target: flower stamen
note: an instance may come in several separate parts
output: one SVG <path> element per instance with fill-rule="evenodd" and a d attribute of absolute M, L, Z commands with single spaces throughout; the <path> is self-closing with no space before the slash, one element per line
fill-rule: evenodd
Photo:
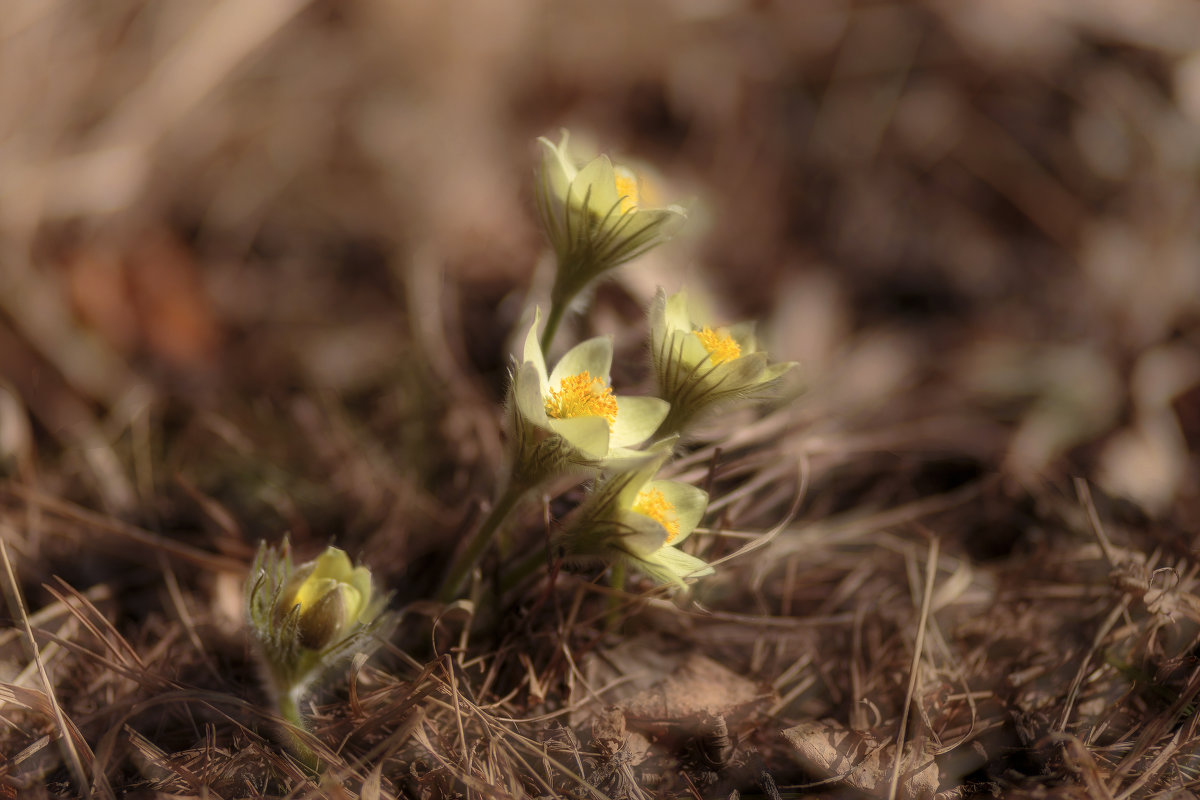
<path fill-rule="evenodd" d="M 656 488 L 640 491 L 632 507 L 632 511 L 651 518 L 663 526 L 667 533 L 664 544 L 668 545 L 680 534 L 680 525 L 676 514 L 675 507 L 665 496 L 662 491 Z"/>
<path fill-rule="evenodd" d="M 601 416 L 609 422 L 610 432 L 615 422 L 618 408 L 617 401 L 610 387 L 606 386 L 603 378 L 591 376 L 587 370 L 581 373 L 563 378 L 558 389 L 551 389 L 545 400 L 545 409 L 548 416 L 557 419 L 564 419 L 589 416 Z"/>
<path fill-rule="evenodd" d="M 699 330 L 693 332 L 709 354 L 714 365 L 718 365 L 738 358 L 741 354 L 741 346 L 727 333 L 712 330 L 708 325 Z"/>
<path fill-rule="evenodd" d="M 614 170 L 615 186 L 617 193 L 620 197 L 618 208 L 619 215 L 623 215 L 637 210 L 639 202 L 639 182 L 635 173 L 625 167 L 615 166 Z"/>

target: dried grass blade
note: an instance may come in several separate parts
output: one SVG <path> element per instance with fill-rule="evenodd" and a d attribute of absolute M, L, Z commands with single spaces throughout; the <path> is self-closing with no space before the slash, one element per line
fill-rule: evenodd
<path fill-rule="evenodd" d="M 940 546 L 940 541 L 936 536 L 931 539 L 927 559 L 927 571 L 910 672 L 909 681 L 900 718 L 897 739 L 896 756 L 888 793 L 888 800 L 896 799 L 904 757 L 904 746 L 907 733 L 907 721 L 916 689 L 924 643 L 926 627 L 931 607 L 937 569 Z"/>
<path fill-rule="evenodd" d="M 12 617 L 19 621 L 24 631 L 31 658 L 37 666 L 45 691 L 45 697 L 50 715 L 58 726 L 63 754 L 73 778 L 84 797 L 89 798 L 94 796 L 84 763 L 84 754 L 90 766 L 94 761 L 94 757 L 75 725 L 67 719 L 57 700 L 52 683 L 45 669 L 29 620 L 5 543 L 0 540 L 0 559 L 3 563 L 6 582 L 4 594 Z M 97 777 L 97 785 L 105 798 L 114 796 L 103 775 Z"/>

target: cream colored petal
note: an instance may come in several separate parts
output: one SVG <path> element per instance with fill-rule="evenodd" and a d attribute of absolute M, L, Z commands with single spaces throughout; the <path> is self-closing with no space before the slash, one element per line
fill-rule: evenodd
<path fill-rule="evenodd" d="M 594 460 L 604 458 L 609 452 L 609 428 L 607 420 L 602 417 L 589 416 L 564 419 L 548 419 L 548 428 L 561 436 L 574 448 L 582 453 L 586 458 Z"/>
<path fill-rule="evenodd" d="M 514 378 L 513 389 L 514 401 L 520 414 L 534 424 L 544 428 L 548 427 L 549 418 L 545 408 L 545 397 L 543 393 L 541 381 L 534 363 L 527 361 L 518 368 Z"/>
<path fill-rule="evenodd" d="M 622 483 L 621 489 L 616 499 L 616 504 L 619 508 L 628 509 L 634 505 L 640 493 L 669 457 L 671 452 L 670 447 L 664 447 L 663 444 L 673 445 L 679 437 L 672 437 L 669 442 L 658 443 L 644 451 L 627 451 L 641 457 L 640 463 L 623 474 L 616 475 L 609 480 Z"/>
<path fill-rule="evenodd" d="M 647 516 L 625 509 L 618 511 L 618 519 L 622 533 L 619 542 L 620 547 L 639 559 L 647 557 L 661 549 L 666 541 L 669 532 L 659 522 Z"/>
<path fill-rule="evenodd" d="M 688 366 L 702 365 L 706 367 L 712 366 L 708 351 L 694 331 L 681 337 L 681 363 Z"/>
<path fill-rule="evenodd" d="M 652 397 L 617 397 L 618 410 L 612 430 L 612 447 L 628 447 L 641 443 L 650 437 L 666 417 L 670 407 L 666 401 Z"/>
<path fill-rule="evenodd" d="M 572 183 L 568 202 L 573 206 L 582 208 L 586 201 L 588 211 L 598 218 L 614 220 L 621 216 L 619 209 L 619 196 L 617 192 L 615 175 L 611 161 L 607 156 L 601 155 L 591 161 L 580 170 Z"/>
<path fill-rule="evenodd" d="M 607 386 L 613 355 L 612 341 L 609 337 L 603 336 L 589 339 L 571 348 L 558 362 L 549 377 L 549 387 L 556 389 L 564 378 L 574 376 L 586 371 L 593 377 L 602 378 Z"/>
<path fill-rule="evenodd" d="M 532 364 L 539 379 L 539 385 L 544 392 L 548 382 L 547 369 L 539 338 L 540 308 L 535 307 L 534 318 L 525 340 L 522 356 L 522 361 Z"/>
<path fill-rule="evenodd" d="M 550 140 L 544 137 L 539 137 L 538 142 L 542 147 L 542 168 L 545 179 L 551 192 L 561 200 L 565 200 L 568 188 L 579 172 L 569 155 L 567 146 L 568 138 L 567 132 L 563 131 L 562 139 L 558 145 L 553 144 Z"/>
<path fill-rule="evenodd" d="M 703 560 L 672 547 L 664 547 L 645 557 L 639 567 L 658 580 L 683 585 L 683 579 L 713 574 L 714 569 Z"/>
<path fill-rule="evenodd" d="M 679 534 L 672 540 L 671 545 L 677 545 L 691 534 L 702 518 L 706 510 L 709 496 L 702 490 L 689 484 L 675 481 L 651 481 L 646 488 L 655 488 L 661 491 L 666 500 L 674 506 L 677 520 L 679 524 Z"/>
<path fill-rule="evenodd" d="M 718 365 L 703 381 L 704 391 L 721 394 L 732 392 L 742 392 L 758 384 L 762 374 L 766 367 L 766 353 L 758 352 Z"/>
<path fill-rule="evenodd" d="M 782 362 L 770 365 L 765 369 L 760 377 L 760 381 L 767 382 L 775 380 L 793 368 L 798 366 L 798 362 Z"/>
<path fill-rule="evenodd" d="M 667 327 L 674 330 L 691 331 L 693 327 L 693 322 L 689 312 L 688 298 L 685 290 L 681 291 L 665 299 L 664 316 Z"/>

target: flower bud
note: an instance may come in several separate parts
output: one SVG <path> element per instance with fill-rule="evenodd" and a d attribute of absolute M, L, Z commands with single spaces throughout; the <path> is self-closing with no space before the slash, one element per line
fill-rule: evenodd
<path fill-rule="evenodd" d="M 287 543 L 279 550 L 263 545 L 247 588 L 249 620 L 269 671 L 277 683 L 289 687 L 306 684 L 342 657 L 372 647 L 369 634 L 378 627 L 385 599 L 374 595 L 370 571 L 364 566 L 354 567 L 345 551 L 330 546 L 316 559 L 293 567 Z"/>
<path fill-rule="evenodd" d="M 316 560 L 300 567 L 286 585 L 273 609 L 273 619 L 277 625 L 283 624 L 291 613 L 297 613 L 297 630 L 300 646 L 312 650 L 321 650 L 341 639 L 343 634 L 349 631 L 367 605 L 371 591 L 371 577 L 365 567 L 353 568 L 346 554 L 339 549 L 330 547 Z"/>

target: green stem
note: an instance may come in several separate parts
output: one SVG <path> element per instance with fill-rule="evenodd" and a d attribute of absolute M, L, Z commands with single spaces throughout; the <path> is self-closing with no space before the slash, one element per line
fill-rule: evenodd
<path fill-rule="evenodd" d="M 455 559 L 447 573 L 438 596 L 439 602 L 448 603 L 458 597 L 469 574 L 474 569 L 502 523 L 509 515 L 526 491 L 526 487 L 521 484 L 511 483 L 483 520 L 467 544 Z"/>
<path fill-rule="evenodd" d="M 627 581 L 627 568 L 625 562 L 617 559 L 613 564 L 610 571 L 610 586 L 612 590 L 607 599 L 606 624 L 606 630 L 610 633 L 615 633 L 620 625 L 620 614 L 623 603 L 622 595 Z"/>
<path fill-rule="evenodd" d="M 543 354 L 548 353 L 553 340 L 562 318 L 567 302 L 552 297 L 550 310 L 547 317 L 546 324 L 541 339 L 541 347 Z"/>
<path fill-rule="evenodd" d="M 299 710 L 296 693 L 294 690 L 280 692 L 278 710 L 284 722 L 280 727 L 280 732 L 285 744 L 300 761 L 314 773 L 319 772 L 319 761 L 317 755 L 304 741 L 303 732 L 308 730 Z"/>

